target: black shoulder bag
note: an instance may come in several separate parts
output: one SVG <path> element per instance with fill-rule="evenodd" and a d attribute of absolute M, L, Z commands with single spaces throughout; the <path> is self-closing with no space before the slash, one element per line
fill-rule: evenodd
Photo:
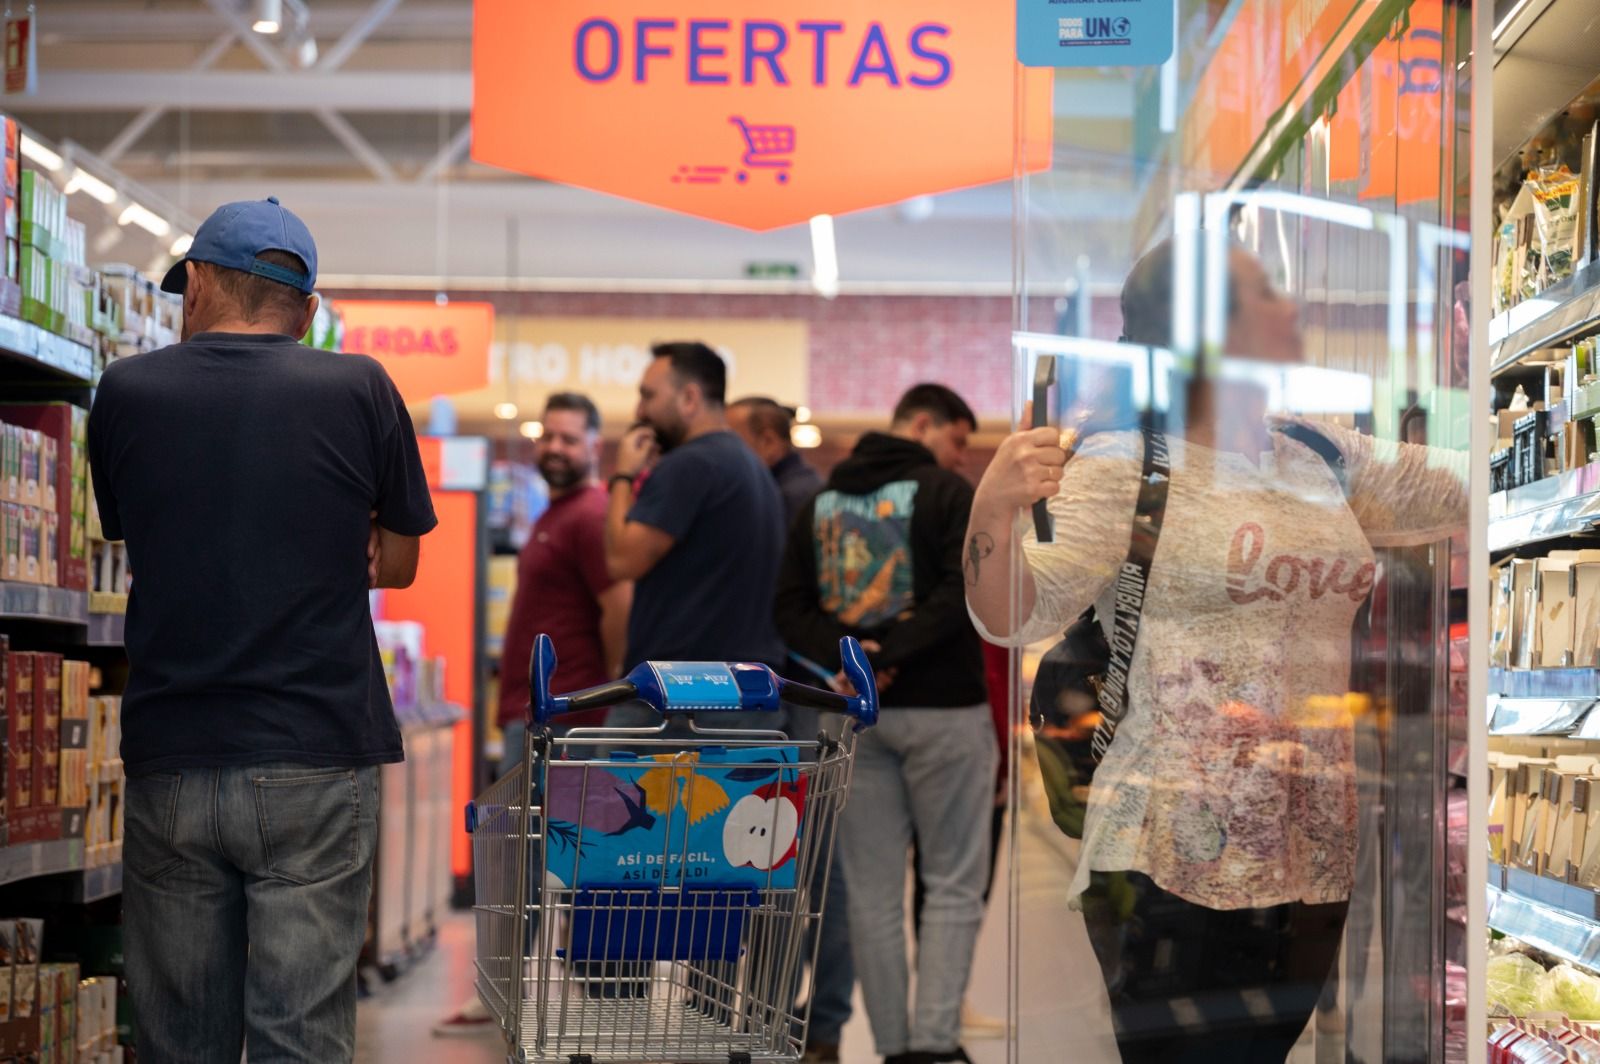
<path fill-rule="evenodd" d="M 1144 431 L 1144 459 L 1128 554 L 1116 577 L 1111 634 L 1109 641 L 1093 606 L 1082 614 L 1041 660 L 1031 694 L 1030 713 L 1037 754 L 1053 820 L 1067 836 L 1081 839 L 1092 778 L 1129 710 L 1127 682 L 1140 627 L 1144 599 L 1164 519 L 1171 474 L 1167 442 L 1163 433 Z M 1345 493 L 1349 494 L 1343 453 L 1326 437 L 1304 425 L 1290 424 L 1279 430 L 1309 448 L 1327 463 Z"/>

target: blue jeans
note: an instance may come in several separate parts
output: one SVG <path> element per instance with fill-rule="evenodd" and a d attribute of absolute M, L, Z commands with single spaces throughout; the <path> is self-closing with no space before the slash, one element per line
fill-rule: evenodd
<path fill-rule="evenodd" d="M 252 1064 L 336 1064 L 353 1060 L 355 1042 L 357 962 L 366 931 L 377 830 L 378 768 L 322 768 L 282 764 L 185 770 L 129 778 L 126 788 L 124 918 L 127 981 L 137 1019 L 139 1059 L 146 1064 L 238 1064 L 244 1047 Z"/>

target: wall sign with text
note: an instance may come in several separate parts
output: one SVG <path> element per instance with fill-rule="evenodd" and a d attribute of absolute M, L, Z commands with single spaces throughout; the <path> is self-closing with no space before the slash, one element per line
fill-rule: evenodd
<path fill-rule="evenodd" d="M 494 332 L 494 309 L 491 303 L 453 302 L 441 306 L 433 302 L 339 300 L 335 304 L 345 323 L 343 352 L 369 355 L 383 364 L 407 403 L 424 402 L 436 396 L 447 396 L 482 388 L 489 382 L 489 354 Z"/>
<path fill-rule="evenodd" d="M 1017 0 L 1017 55 L 1024 65 L 1036 67 L 1156 66 L 1164 63 L 1173 55 L 1175 34 L 1175 0 Z"/>
<path fill-rule="evenodd" d="M 477 0 L 474 6 L 473 158 L 480 162 L 752 229 L 765 230 L 923 195 L 1007 179 L 1013 174 L 1014 26 L 1006 8 L 960 0 L 705 0 L 665 7 L 650 0 Z M 1048 169 L 1051 156 L 1051 76 L 1042 71 L 1026 73 L 1026 162 L 1031 171 Z"/>

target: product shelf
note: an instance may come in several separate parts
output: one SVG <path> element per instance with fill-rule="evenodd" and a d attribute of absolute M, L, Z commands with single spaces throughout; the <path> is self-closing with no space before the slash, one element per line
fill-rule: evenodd
<path fill-rule="evenodd" d="M 1535 352 L 1554 346 L 1600 326 L 1600 261 L 1590 264 L 1533 298 L 1524 301 L 1493 319 L 1490 326 L 1491 356 L 1491 376 L 1497 376 Z"/>
<path fill-rule="evenodd" d="M 1512 550 L 1538 542 L 1593 531 L 1596 524 L 1600 524 L 1600 465 L 1589 465 L 1490 496 L 1489 505 L 1489 551 L 1494 552 Z"/>
<path fill-rule="evenodd" d="M 30 364 L 83 384 L 91 383 L 94 373 L 94 353 L 90 348 L 47 331 L 29 322 L 0 314 L 0 358 L 13 363 Z"/>
<path fill-rule="evenodd" d="M 86 904 L 103 900 L 120 895 L 123 887 L 123 865 L 119 862 L 84 869 L 81 876 L 75 876 L 73 881 L 72 900 L 79 904 Z"/>
<path fill-rule="evenodd" d="M 0 581 L 0 620 L 27 620 L 85 626 L 89 623 L 87 592 L 41 585 Z"/>
<path fill-rule="evenodd" d="M 1518 868 L 1502 866 L 1491 862 L 1488 868 L 1487 922 L 1489 927 L 1525 942 L 1545 952 L 1590 969 L 1600 969 L 1600 897 L 1594 890 L 1539 876 Z"/>
<path fill-rule="evenodd" d="M 92 646 L 111 647 L 124 645 L 125 613 L 109 613 L 89 612 L 88 617 L 89 630 L 87 643 Z"/>
<path fill-rule="evenodd" d="M 1600 739 L 1600 719 L 1589 715 L 1598 699 L 1594 696 L 1581 697 L 1535 698 L 1499 698 L 1490 700 L 1490 736 L 1569 736 L 1582 739 Z"/>

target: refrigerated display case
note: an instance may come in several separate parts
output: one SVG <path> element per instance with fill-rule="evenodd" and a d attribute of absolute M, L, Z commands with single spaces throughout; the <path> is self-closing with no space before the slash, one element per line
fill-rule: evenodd
<path fill-rule="evenodd" d="M 1470 252 L 1473 8 L 1440 0 L 1296 3 L 1180 2 L 1175 55 L 1164 66 L 1125 72 L 1135 119 L 1121 128 L 1093 127 L 1058 115 L 1053 169 L 1016 178 L 1014 419 L 1052 429 L 1034 441 L 1051 499 L 1044 514 L 1006 513 L 979 539 L 1009 460 L 1003 448 L 975 505 L 968 598 L 987 633 L 1017 646 L 1010 852 L 1012 1019 L 1017 1060 L 1120 1060 L 1463 1061 L 1484 1032 L 1468 1020 L 1469 907 L 1469 482 L 1472 449 Z M 1115 73 L 1058 70 L 1057 102 Z M 981 566 L 993 556 L 1011 570 L 1006 595 L 985 591 Z"/>

